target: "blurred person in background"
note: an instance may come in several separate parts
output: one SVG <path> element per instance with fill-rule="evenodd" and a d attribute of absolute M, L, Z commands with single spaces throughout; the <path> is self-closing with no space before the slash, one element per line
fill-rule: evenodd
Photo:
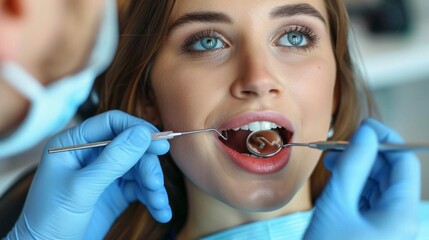
<path fill-rule="evenodd" d="M 110 63 L 115 53 L 118 39 L 118 22 L 116 0 L 97 0 L 93 1 L 79 0 L 1 0 L 0 6 L 0 159 L 4 160 L 31 148 L 47 137 L 55 133 L 65 126 L 75 114 L 78 108 L 87 98 L 96 77 L 103 72 Z M 46 171 L 43 176 L 49 179 L 43 185 L 43 190 L 28 197 L 23 212 L 7 238 L 12 239 L 28 239 L 39 238 L 44 239 L 81 238 L 93 216 L 81 213 L 87 209 L 88 195 L 94 194 L 94 190 L 91 186 L 100 186 L 100 182 L 112 181 L 118 176 L 110 169 L 116 166 L 106 162 L 105 174 L 95 176 L 93 172 L 82 173 L 61 171 L 53 165 L 43 167 Z M 154 131 L 154 127 L 144 121 L 118 111 L 92 118 L 92 123 L 96 125 L 98 133 L 109 134 L 111 138 L 118 136 L 114 141 L 120 146 L 109 157 L 114 160 L 122 160 L 127 152 L 135 153 L 134 161 L 138 161 L 150 146 L 150 138 L 140 139 L 138 152 L 134 143 L 127 141 L 127 137 L 131 132 L 144 137 Z M 168 150 L 168 142 L 159 141 L 148 150 L 156 153 Z M 72 204 L 81 214 L 73 215 L 58 209 L 67 209 Z M 72 193 L 79 195 L 83 202 L 76 203 L 70 195 L 71 182 L 74 182 Z M 61 182 L 59 176 L 66 177 L 68 186 L 54 186 L 50 183 Z M 81 125 L 80 132 L 71 137 L 79 138 L 86 127 Z M 87 175 L 94 176 L 93 181 L 88 181 Z M 65 161 L 60 157 L 57 162 Z M 69 232 L 70 227 L 75 231 Z"/>

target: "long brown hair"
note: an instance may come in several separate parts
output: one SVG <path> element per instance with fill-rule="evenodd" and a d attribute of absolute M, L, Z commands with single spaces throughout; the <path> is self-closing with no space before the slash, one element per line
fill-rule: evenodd
<path fill-rule="evenodd" d="M 159 0 L 155 1 L 145 0 L 130 0 L 120 8 L 121 24 L 121 36 L 117 54 L 111 67 L 97 82 L 100 99 L 99 112 L 115 109 L 119 109 L 147 120 L 148 113 L 144 112 L 144 106 L 148 104 L 154 104 L 154 97 L 151 91 L 150 74 L 151 64 L 162 44 L 168 29 L 170 16 L 176 0 Z M 371 115 L 373 111 L 372 101 L 367 89 L 355 74 L 348 44 L 348 18 L 345 6 L 342 0 L 324 0 L 328 11 L 332 44 L 337 66 L 337 76 L 335 89 L 337 106 L 332 123 L 335 133 L 332 139 L 348 139 L 357 127 L 362 118 Z M 161 160 L 165 179 L 165 183 L 173 213 L 173 218 L 168 224 L 162 224 L 155 221 L 144 206 L 138 203 L 132 204 L 116 222 L 107 236 L 106 239 L 163 239 L 172 231 L 179 231 L 186 219 L 187 208 L 186 197 L 182 174 L 171 159 L 167 156 L 163 156 Z M 324 187 L 330 175 L 320 160 L 311 177 L 311 190 L 313 201 L 317 198 Z"/>

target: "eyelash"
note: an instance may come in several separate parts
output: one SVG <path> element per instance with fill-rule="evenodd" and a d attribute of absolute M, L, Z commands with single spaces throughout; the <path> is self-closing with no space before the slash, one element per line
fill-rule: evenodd
<path fill-rule="evenodd" d="M 277 47 L 289 49 L 289 50 L 310 51 L 314 48 L 319 40 L 319 38 L 310 28 L 303 26 L 296 25 L 292 26 L 289 26 L 284 29 L 281 34 L 275 35 L 275 42 L 272 44 Z M 212 29 L 209 30 L 201 31 L 187 38 L 181 48 L 181 52 L 193 55 L 201 55 L 213 53 L 218 51 L 224 48 L 228 47 L 228 45 L 224 38 L 217 32 Z M 279 45 L 278 43 L 280 39 L 290 33 L 296 33 L 301 34 L 305 37 L 309 44 L 305 46 L 287 46 Z M 205 38 L 215 38 L 222 42 L 223 48 L 217 48 L 212 50 L 208 50 L 200 51 L 192 49 L 193 45 Z"/>

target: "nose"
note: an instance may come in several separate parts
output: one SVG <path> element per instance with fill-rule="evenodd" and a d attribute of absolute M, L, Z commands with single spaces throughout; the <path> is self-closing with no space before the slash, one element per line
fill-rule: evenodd
<path fill-rule="evenodd" d="M 239 59 L 240 63 L 236 65 L 238 65 L 238 72 L 237 77 L 233 83 L 231 87 L 231 91 L 233 96 L 240 99 L 256 98 L 261 97 L 276 97 L 280 95 L 283 90 L 283 86 L 273 74 L 273 70 L 270 66 L 266 56 L 265 58 L 261 53 L 252 52 L 254 53 L 249 53 L 243 56 Z"/>

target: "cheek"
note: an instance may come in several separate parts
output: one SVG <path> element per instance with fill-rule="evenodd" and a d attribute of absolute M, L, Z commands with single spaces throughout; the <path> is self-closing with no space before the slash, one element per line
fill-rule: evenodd
<path fill-rule="evenodd" d="M 156 99 L 156 103 L 161 119 L 164 130 L 181 131 L 187 131 L 213 127 L 207 122 L 207 118 L 214 109 L 218 108 L 219 103 L 223 96 L 225 90 L 216 79 L 219 78 L 222 73 L 210 71 L 210 69 L 184 64 L 178 62 L 172 63 L 168 62 L 168 58 L 158 60 L 163 63 L 158 66 L 155 63 L 152 73 L 152 84 Z M 210 146 L 215 145 L 212 134 L 196 134 L 170 140 L 171 146 L 170 153 L 176 163 L 181 170 L 192 182 L 201 184 L 203 186 L 211 185 L 209 180 L 211 173 L 210 169 L 218 169 L 214 161 L 208 161 L 216 155 L 211 148 L 203 148 L 200 146 Z"/>
<path fill-rule="evenodd" d="M 166 130 L 173 130 L 177 131 L 186 129 L 179 128 L 179 123 L 188 123 L 191 115 L 191 109 L 198 107 L 198 102 L 195 103 L 190 101 L 195 93 L 188 90 L 194 87 L 188 82 L 183 80 L 186 75 L 179 71 L 169 70 L 168 73 L 160 74 L 154 74 L 152 83 L 155 94 L 156 102 L 161 118 L 163 125 Z"/>
<path fill-rule="evenodd" d="M 165 68 L 170 70 L 162 72 L 158 71 L 153 73 L 153 86 L 159 112 L 165 129 L 174 130 L 191 130 L 208 127 L 209 123 L 206 123 L 206 119 L 212 109 L 215 109 L 222 98 L 225 87 L 215 80 L 220 76 L 209 69 L 202 69 L 195 66 L 185 66 L 178 64 L 178 65 Z"/>
<path fill-rule="evenodd" d="M 330 61 L 315 61 L 304 71 L 300 71 L 304 74 L 299 82 L 294 85 L 293 93 L 299 105 L 301 116 L 301 128 L 300 130 L 302 141 L 309 141 L 324 140 L 328 131 L 331 119 L 333 104 L 334 106 L 334 91 L 336 76 L 336 72 L 335 63 L 333 59 Z"/>

